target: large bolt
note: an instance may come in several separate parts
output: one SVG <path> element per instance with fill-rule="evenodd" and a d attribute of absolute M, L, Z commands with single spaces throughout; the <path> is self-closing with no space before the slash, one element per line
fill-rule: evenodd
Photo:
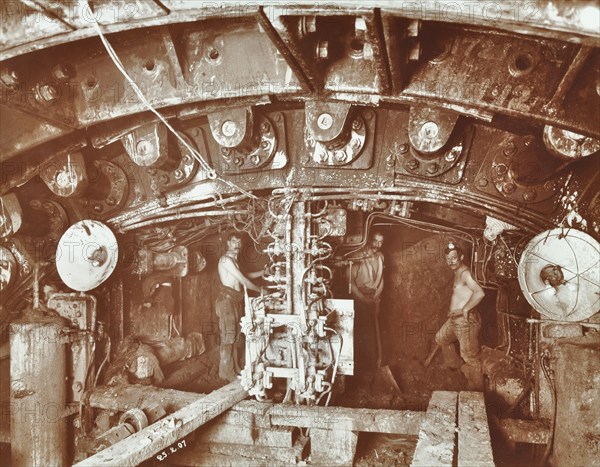
<path fill-rule="evenodd" d="M 222 134 L 227 137 L 230 137 L 234 135 L 237 129 L 237 127 L 236 123 L 230 120 L 226 120 L 222 125 L 221 128 Z"/>
<path fill-rule="evenodd" d="M 534 201 L 537 196 L 537 194 L 535 190 L 528 190 L 523 193 L 523 199 L 526 201 Z"/>
<path fill-rule="evenodd" d="M 508 171 L 508 167 L 504 164 L 500 164 L 496 166 L 495 165 L 494 169 L 497 175 L 504 175 Z"/>
<path fill-rule="evenodd" d="M 45 84 L 38 87 L 38 92 L 39 100 L 46 103 L 52 103 L 56 101 L 59 97 L 59 92 L 57 87 L 53 85 L 49 84 Z"/>
<path fill-rule="evenodd" d="M 141 139 L 136 145 L 136 151 L 139 155 L 143 156 L 143 155 L 147 154 L 150 148 L 150 145 L 148 141 L 144 139 Z"/>
<path fill-rule="evenodd" d="M 319 41 L 317 44 L 316 52 L 317 58 L 323 59 L 327 59 L 328 57 L 328 41 Z"/>
<path fill-rule="evenodd" d="M 67 80 L 69 76 L 68 74 L 68 70 L 64 65 L 60 64 L 56 64 L 52 69 L 52 75 L 56 80 L 61 81 Z"/>
<path fill-rule="evenodd" d="M 420 132 L 422 136 L 428 139 L 432 139 L 436 137 L 439 133 L 439 129 L 438 125 L 434 122 L 430 121 L 424 123 L 421 127 Z"/>
<path fill-rule="evenodd" d="M 70 184 L 70 178 L 69 173 L 65 170 L 61 170 L 56 173 L 55 180 L 56 183 L 59 187 L 64 188 L 68 187 Z"/>
<path fill-rule="evenodd" d="M 317 124 L 320 129 L 327 130 L 331 128 L 333 124 L 333 117 L 328 113 L 324 112 L 317 117 Z"/>
<path fill-rule="evenodd" d="M 11 89 L 16 89 L 19 84 L 19 74 L 14 70 L 4 70 L 0 72 L 0 79 L 4 85 Z"/>
<path fill-rule="evenodd" d="M 504 150 L 504 154 L 508 156 L 511 156 L 515 154 L 517 149 L 515 144 L 513 141 L 509 141 L 506 145 L 506 147 Z"/>

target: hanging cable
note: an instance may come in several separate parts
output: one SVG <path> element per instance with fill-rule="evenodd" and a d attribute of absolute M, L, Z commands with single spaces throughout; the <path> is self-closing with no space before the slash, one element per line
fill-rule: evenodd
<path fill-rule="evenodd" d="M 140 100 L 167 128 L 200 164 L 206 173 L 209 179 L 218 179 L 249 197 L 256 198 L 256 196 L 248 192 L 232 182 L 221 177 L 217 173 L 208 163 L 201 154 L 186 141 L 169 123 L 163 115 L 154 108 L 128 73 L 114 49 L 107 39 L 96 19 L 95 15 L 92 14 L 92 23 L 109 56 L 119 71 L 124 77 Z M 87 0 L 87 5 L 91 12 L 94 12 L 90 0 Z"/>

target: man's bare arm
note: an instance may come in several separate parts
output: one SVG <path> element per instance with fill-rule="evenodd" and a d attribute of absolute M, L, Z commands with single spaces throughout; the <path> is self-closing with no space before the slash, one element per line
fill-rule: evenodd
<path fill-rule="evenodd" d="M 260 293 L 260 288 L 255 285 L 247 278 L 243 275 L 234 262 L 230 257 L 224 256 L 222 259 L 222 265 L 224 269 L 243 285 L 249 289 Z"/>
<path fill-rule="evenodd" d="M 246 275 L 251 279 L 255 279 L 260 278 L 263 276 L 263 270 L 259 270 L 261 271 L 251 272 Z"/>
<path fill-rule="evenodd" d="M 463 271 L 463 278 L 467 287 L 472 291 L 472 295 L 462 309 L 463 313 L 466 319 L 468 316 L 468 312 L 480 303 L 484 297 L 485 293 L 481 286 L 478 284 L 472 276 L 470 270 Z"/>

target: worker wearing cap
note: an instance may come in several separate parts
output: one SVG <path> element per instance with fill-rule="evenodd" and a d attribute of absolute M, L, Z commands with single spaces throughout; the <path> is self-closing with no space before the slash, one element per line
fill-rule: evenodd
<path fill-rule="evenodd" d="M 481 325 L 481 319 L 475 307 L 479 304 L 485 295 L 483 290 L 473 277 L 468 267 L 463 263 L 464 255 L 460 247 L 455 242 L 450 242 L 444 252 L 446 261 L 449 267 L 454 271 L 453 288 L 448 318 L 436 335 L 436 343 L 441 347 L 445 357 L 446 363 L 452 366 L 452 360 L 458 360 L 453 344 L 458 340 L 460 348 L 460 355 L 465 363 L 460 367 L 473 389 L 482 389 L 479 336 Z"/>

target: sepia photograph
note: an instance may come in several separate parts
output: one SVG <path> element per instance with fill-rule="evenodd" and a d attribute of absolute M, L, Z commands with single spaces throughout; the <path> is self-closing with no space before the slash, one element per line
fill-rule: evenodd
<path fill-rule="evenodd" d="M 597 0 L 332 0 L 328 1 L 78 0 L 0 0 L 0 467 L 125 466 L 160 467 L 233 466 L 600 467 L 600 5 Z"/>

